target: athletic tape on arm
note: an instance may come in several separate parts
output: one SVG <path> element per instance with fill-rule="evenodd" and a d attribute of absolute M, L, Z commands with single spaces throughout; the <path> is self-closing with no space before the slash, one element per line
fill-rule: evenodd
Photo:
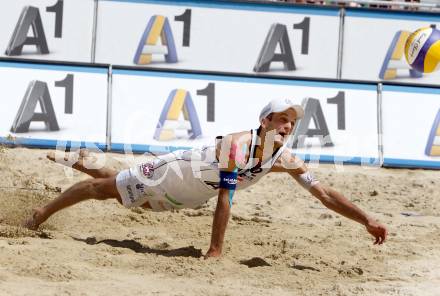
<path fill-rule="evenodd" d="M 238 176 L 238 170 L 237 166 L 245 165 L 245 161 L 247 148 L 247 144 L 243 144 L 242 151 L 239 151 L 237 144 L 232 144 L 231 151 L 230 150 L 229 160 L 234 162 L 235 168 L 233 172 L 220 171 L 220 188 L 229 189 L 229 203 L 230 209 L 232 206 L 232 202 L 236 187 Z"/>
<path fill-rule="evenodd" d="M 232 172 L 224 171 L 220 171 L 220 188 L 227 189 L 229 190 L 229 202 L 230 208 L 232 205 L 232 201 L 233 195 L 235 191 L 237 183 L 237 179 L 238 175 L 237 173 L 237 169 L 236 169 Z"/>
<path fill-rule="evenodd" d="M 231 190 L 235 190 L 237 183 L 237 177 L 238 175 L 236 170 L 232 171 L 234 172 L 220 171 L 220 188 Z"/>

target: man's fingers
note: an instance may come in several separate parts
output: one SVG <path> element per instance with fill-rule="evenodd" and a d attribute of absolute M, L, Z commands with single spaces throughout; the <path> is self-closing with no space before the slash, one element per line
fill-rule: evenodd
<path fill-rule="evenodd" d="M 383 244 L 386 239 L 387 233 L 386 229 L 382 228 L 382 232 L 378 235 L 376 241 L 377 241 L 379 245 Z"/>
<path fill-rule="evenodd" d="M 384 234 L 382 238 L 382 243 L 384 243 L 387 237 L 387 232 L 385 229 Z"/>
<path fill-rule="evenodd" d="M 381 228 L 382 232 L 380 236 L 380 240 L 381 239 L 379 244 L 383 244 L 386 239 L 387 235 L 387 231 L 385 227 L 384 229 L 383 227 Z"/>
<path fill-rule="evenodd" d="M 383 244 L 385 242 L 387 235 L 387 230 L 384 226 L 380 225 L 375 226 L 377 227 L 373 227 L 369 229 L 370 234 L 372 234 L 375 238 L 374 245 L 378 244 L 379 245 Z"/>
<path fill-rule="evenodd" d="M 374 244 L 375 245 L 379 243 L 379 236 L 376 236 L 376 238 Z"/>

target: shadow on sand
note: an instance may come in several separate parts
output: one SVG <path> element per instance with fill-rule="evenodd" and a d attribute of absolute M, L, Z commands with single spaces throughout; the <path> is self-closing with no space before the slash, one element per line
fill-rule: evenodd
<path fill-rule="evenodd" d="M 74 240 L 84 242 L 90 245 L 105 244 L 113 247 L 129 249 L 137 253 L 143 253 L 154 254 L 167 257 L 191 257 L 198 258 L 202 257 L 202 253 L 201 249 L 197 249 L 192 246 L 184 247 L 176 249 L 166 250 L 168 249 L 156 249 L 145 246 L 134 240 L 119 240 L 109 239 L 97 240 L 93 237 L 89 237 L 85 239 L 78 238 L 72 237 Z"/>

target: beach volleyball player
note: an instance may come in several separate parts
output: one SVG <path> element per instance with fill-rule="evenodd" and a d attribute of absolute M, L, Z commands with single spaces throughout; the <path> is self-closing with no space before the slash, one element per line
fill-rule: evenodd
<path fill-rule="evenodd" d="M 74 184 L 59 196 L 42 207 L 35 208 L 30 218 L 25 221 L 25 226 L 31 229 L 36 229 L 52 215 L 62 209 L 88 199 L 103 200 L 113 198 L 128 208 L 138 206 L 156 211 L 187 208 L 197 208 L 213 197 L 218 198 L 213 221 L 210 247 L 205 257 L 216 257 L 221 254 L 226 227 L 229 219 L 232 202 L 235 190 L 243 189 L 257 182 L 268 172 L 280 172 L 287 173 L 328 208 L 365 226 L 367 231 L 375 238 L 374 244 L 382 244 L 387 236 L 387 229 L 335 190 L 320 183 L 307 168 L 302 160 L 296 156 L 288 146 L 288 141 L 297 120 L 301 118 L 304 112 L 301 106 L 293 104 L 289 99 L 276 99 L 267 104 L 262 110 L 259 117 L 260 124 L 259 129 L 234 133 L 217 139 L 217 145 L 200 149 L 182 150 L 160 156 L 131 168 L 118 172 L 108 168 L 89 169 L 83 164 L 88 151 L 81 151 L 79 159 L 72 167 L 94 177 Z M 48 158 L 55 160 L 55 153 L 49 153 Z"/>

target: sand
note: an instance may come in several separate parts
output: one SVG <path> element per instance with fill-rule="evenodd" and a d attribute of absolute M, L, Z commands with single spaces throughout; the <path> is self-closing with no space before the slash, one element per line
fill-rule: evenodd
<path fill-rule="evenodd" d="M 226 236 L 223 257 L 204 261 L 203 256 L 209 245 L 215 198 L 199 210 L 183 210 L 176 212 L 155 213 L 142 209 L 126 209 L 114 201 L 87 201 L 55 214 L 37 231 L 26 230 L 20 226 L 33 207 L 44 204 L 77 181 L 87 179 L 87 175 L 77 172 L 70 175 L 62 166 L 44 158 L 48 150 L 0 147 L 0 295 L 285 295 L 440 295 L 440 171 L 396 169 L 368 169 L 358 166 L 346 166 L 337 170 L 334 165 L 322 165 L 312 170 L 321 182 L 335 188 L 389 227 L 389 239 L 383 246 L 373 246 L 373 240 L 362 226 L 328 210 L 285 174 L 268 174 L 261 182 L 246 190 L 237 192 Z M 129 166 L 121 154 L 106 153 L 107 165 L 119 169 Z"/>

